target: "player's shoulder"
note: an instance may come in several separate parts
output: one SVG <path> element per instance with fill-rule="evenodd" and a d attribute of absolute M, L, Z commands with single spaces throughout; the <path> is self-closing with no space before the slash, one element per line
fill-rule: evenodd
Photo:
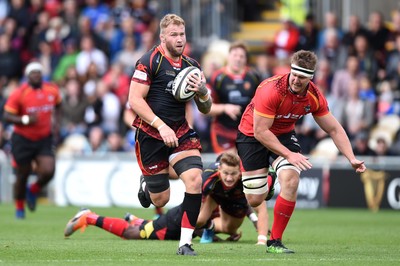
<path fill-rule="evenodd" d="M 219 163 L 215 162 L 208 165 L 208 166 L 204 168 L 203 173 L 203 180 L 205 180 L 211 177 L 212 176 L 214 176 L 218 171 L 218 164 Z"/>
<path fill-rule="evenodd" d="M 314 95 L 318 98 L 320 98 L 322 95 L 321 91 L 318 88 L 314 82 L 310 81 L 309 84 L 308 91 Z"/>
<path fill-rule="evenodd" d="M 13 90 L 11 91 L 10 95 L 22 94 L 30 89 L 30 87 L 28 83 L 27 82 L 23 82 L 23 83 Z"/>
<path fill-rule="evenodd" d="M 287 89 L 289 85 L 288 78 L 288 74 L 285 74 L 281 75 L 276 75 L 266 79 L 261 82 L 258 88 L 262 90 L 267 92 L 264 92 L 269 94 L 272 93 L 280 94 L 279 95 L 284 97 L 287 93 Z"/>
<path fill-rule="evenodd" d="M 193 58 L 185 54 L 183 54 L 182 57 L 182 61 L 186 63 L 187 65 L 187 67 L 192 66 L 193 66 L 197 67 L 201 69 L 199 62 Z"/>

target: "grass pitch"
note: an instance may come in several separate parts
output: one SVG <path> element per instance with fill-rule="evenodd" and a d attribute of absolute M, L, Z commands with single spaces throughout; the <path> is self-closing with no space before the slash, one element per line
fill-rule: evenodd
<path fill-rule="evenodd" d="M 296 209 L 284 237 L 284 244 L 289 248 L 294 250 L 296 254 L 267 254 L 264 247 L 255 245 L 257 235 L 250 221 L 246 219 L 242 227 L 243 236 L 237 243 L 226 243 L 199 244 L 199 238 L 194 239 L 194 247 L 200 256 L 192 257 L 174 255 L 179 245 L 177 241 L 123 240 L 96 227 L 88 227 L 84 233 L 78 231 L 68 239 L 64 239 L 63 232 L 66 222 L 80 209 L 76 207 L 59 207 L 48 205 L 39 205 L 36 213 L 27 213 L 25 220 L 15 220 L 14 215 L 14 207 L 10 204 L 2 204 L 0 208 L 0 265 L 147 265 L 230 265 L 353 265 L 400 265 L 400 212 L 384 210 L 374 213 L 368 210 L 352 209 L 324 209 L 312 210 Z M 154 214 L 152 209 L 103 208 L 91 208 L 101 216 L 123 217 L 127 210 L 140 217 L 150 219 Z M 272 208 L 269 215 L 272 222 Z"/>

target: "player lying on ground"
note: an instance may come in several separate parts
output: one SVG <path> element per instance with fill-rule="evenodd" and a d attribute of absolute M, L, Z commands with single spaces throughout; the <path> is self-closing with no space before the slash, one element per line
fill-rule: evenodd
<path fill-rule="evenodd" d="M 234 154 L 228 153 L 221 156 L 217 169 L 206 169 L 204 177 L 205 200 L 200 213 L 198 223 L 199 228 L 208 225 L 207 229 L 212 231 L 211 240 L 209 235 L 204 243 L 208 243 L 219 239 L 213 237 L 214 232 L 229 234 L 228 240 L 232 240 L 237 241 L 241 235 L 238 230 L 246 215 L 251 213 L 251 208 L 249 207 L 242 191 L 238 157 Z M 181 230 L 182 204 L 171 209 L 165 214 L 154 220 L 145 220 L 132 215 L 130 219 L 125 219 L 99 216 L 87 209 L 79 211 L 68 223 L 63 234 L 67 237 L 79 229 L 84 229 L 89 225 L 93 225 L 101 228 L 125 239 L 144 239 L 177 240 L 180 236 Z M 225 199 L 221 199 L 223 192 L 233 196 Z M 212 216 L 217 208 L 220 214 Z M 197 230 L 195 231 L 201 235 L 201 231 Z"/>

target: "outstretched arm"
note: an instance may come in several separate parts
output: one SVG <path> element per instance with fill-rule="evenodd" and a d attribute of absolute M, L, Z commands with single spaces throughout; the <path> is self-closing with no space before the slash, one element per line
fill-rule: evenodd
<path fill-rule="evenodd" d="M 321 117 L 315 117 L 315 119 L 318 124 L 324 131 L 328 133 L 341 153 L 347 158 L 352 166 L 357 172 L 361 173 L 365 171 L 366 167 L 363 161 L 358 160 L 355 156 L 349 139 L 344 129 L 331 113 Z"/>

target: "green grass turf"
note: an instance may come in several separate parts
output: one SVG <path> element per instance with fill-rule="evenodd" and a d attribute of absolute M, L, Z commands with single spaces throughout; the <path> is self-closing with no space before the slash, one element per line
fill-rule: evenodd
<path fill-rule="evenodd" d="M 194 239 L 194 247 L 200 256 L 190 257 L 175 255 L 178 245 L 178 241 L 123 240 L 96 227 L 88 227 L 84 233 L 77 232 L 68 239 L 64 239 L 63 232 L 66 222 L 78 211 L 78 207 L 57 207 L 49 205 L 39 205 L 36 213 L 27 213 L 26 220 L 15 220 L 12 204 L 2 204 L 0 208 L 0 265 L 144 265 L 222 265 L 226 266 L 241 265 L 361 265 L 400 265 L 400 212 L 384 210 L 374 213 L 367 210 L 351 209 L 340 209 L 296 210 L 285 233 L 284 244 L 289 248 L 294 250 L 296 254 L 267 254 L 264 247 L 255 245 L 257 235 L 250 221 L 246 219 L 242 227 L 243 235 L 238 243 L 226 243 L 199 244 L 199 238 Z M 91 208 L 97 213 L 104 216 L 122 217 L 128 210 L 144 218 L 152 218 L 153 209 L 130 210 L 126 208 Z M 270 220 L 272 220 L 272 210 L 270 210 Z"/>

